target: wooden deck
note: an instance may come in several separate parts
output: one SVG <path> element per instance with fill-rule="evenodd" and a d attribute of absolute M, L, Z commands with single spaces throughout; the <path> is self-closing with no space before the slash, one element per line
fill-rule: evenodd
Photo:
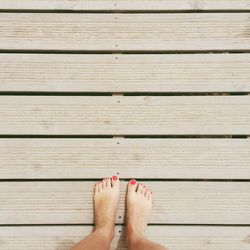
<path fill-rule="evenodd" d="M 116 174 L 120 176 L 122 183 L 122 192 L 116 220 L 116 235 L 111 249 L 126 250 L 124 237 L 125 189 L 128 179 L 135 178 L 149 185 L 155 193 L 154 204 L 147 233 L 148 237 L 166 246 L 170 250 L 249 250 L 250 246 L 250 46 L 250 0 L 244 0 L 86 0 L 25 0 L 0 0 L 0 250 L 67 250 L 92 230 L 93 219 L 92 186 L 98 179 Z"/>

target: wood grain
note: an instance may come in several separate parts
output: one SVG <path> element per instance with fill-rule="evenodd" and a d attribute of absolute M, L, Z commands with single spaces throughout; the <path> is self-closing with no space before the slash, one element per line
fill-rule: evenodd
<path fill-rule="evenodd" d="M 152 215 L 150 219 L 150 223 L 196 224 L 250 224 L 250 184 L 247 182 L 143 182 L 150 187 L 154 194 L 154 199 Z M 92 199 L 94 182 L 62 182 L 0 182 L 0 224 L 62 224 L 75 223 L 77 224 L 93 222 L 93 210 Z M 122 192 L 116 220 L 117 223 L 124 223 L 125 192 L 126 183 L 122 182 Z"/>
<path fill-rule="evenodd" d="M 61 135 L 145 135 L 160 135 L 169 134 L 176 135 L 195 134 L 199 135 L 204 134 L 214 135 L 227 134 L 250 134 L 250 96 L 1 96 L 0 101 L 0 134 L 8 135 L 12 134 Z"/>
<path fill-rule="evenodd" d="M 18 0 L 0 0 L 0 9 L 11 9 L 18 10 L 22 9 L 33 10 L 96 10 L 250 10 L 250 0 L 239 0 L 235 1 L 231 0 L 222 0 L 218 1 L 214 0 L 151 0 L 62 0 L 24 0 L 26 1 Z"/>
<path fill-rule="evenodd" d="M 0 50 L 51 50 L 90 51 L 97 50 L 101 51 L 110 50 L 114 51 L 127 50 L 171 51 L 216 50 L 250 50 L 249 37 L 250 39 L 249 25 L 250 13 L 221 13 L 165 14 L 72 14 L 50 13 L 0 13 Z"/>
<path fill-rule="evenodd" d="M 177 54 L 173 55 L 167 54 L 128 54 L 104 54 L 100 55 L 90 54 L 69 54 L 65 55 L 59 54 L 6 54 L 4 53 L 0 55 L 0 91 L 7 91 L 58 92 L 170 92 L 211 92 L 250 91 L 250 54 Z"/>
<path fill-rule="evenodd" d="M 209 249 L 232 250 L 238 249 L 245 250 L 249 250 L 249 237 L 250 227 L 243 227 L 199 226 L 149 226 L 147 229 L 146 235 L 149 239 L 165 246 L 172 250 L 192 250 Z M 49 226 L 38 227 L 34 226 L 30 227 L 25 226 L 17 227 L 11 227 L 2 227 L 0 233 L 0 244 L 1 250 L 18 249 L 47 250 L 55 249 L 68 250 L 75 244 L 91 232 L 92 227 L 88 226 Z M 111 249 L 122 250 L 128 249 L 125 242 L 125 229 L 118 225 L 115 229 L 115 237 L 112 243 Z"/>
<path fill-rule="evenodd" d="M 168 178 L 233 179 L 250 179 L 250 140 L 244 139 L 52 139 L 0 139 L 0 175 L 1 179 L 39 179 L 43 178 L 47 179 L 54 178 L 58 179 L 63 178 L 100 178 L 107 175 L 111 176 L 118 173 L 121 178 Z"/>

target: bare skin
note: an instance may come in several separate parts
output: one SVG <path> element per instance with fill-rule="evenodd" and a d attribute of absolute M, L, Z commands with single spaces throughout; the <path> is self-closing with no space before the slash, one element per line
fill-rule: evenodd
<path fill-rule="evenodd" d="M 111 242 L 114 236 L 115 216 L 119 200 L 120 190 L 120 182 L 117 176 L 113 176 L 112 178 L 107 178 L 96 184 L 94 190 L 95 223 L 95 228 L 93 232 L 70 250 L 109 250 L 110 248 Z M 147 187 L 137 183 L 136 180 L 131 180 L 128 185 L 126 202 L 127 206 L 127 229 L 126 238 L 130 250 L 165 250 L 167 249 L 144 238 L 144 232 L 147 226 L 148 219 L 152 206 L 152 193 Z"/>
<path fill-rule="evenodd" d="M 77 245 L 72 248 L 72 250 L 106 250 L 110 249 L 111 242 L 114 236 L 115 217 L 120 195 L 120 182 L 117 176 L 113 176 L 112 178 L 108 178 L 104 179 L 100 182 L 96 183 L 94 189 L 94 198 L 95 220 L 95 228 L 93 232 L 88 236 L 77 244 Z"/>
<path fill-rule="evenodd" d="M 147 225 L 148 220 L 152 207 L 152 201 L 153 195 L 149 188 L 143 184 L 139 183 L 135 180 L 131 180 L 128 185 L 126 202 L 127 208 L 127 230 L 126 237 L 128 244 L 130 250 L 166 250 L 166 248 L 160 245 L 150 241 L 146 239 L 144 235 Z"/>

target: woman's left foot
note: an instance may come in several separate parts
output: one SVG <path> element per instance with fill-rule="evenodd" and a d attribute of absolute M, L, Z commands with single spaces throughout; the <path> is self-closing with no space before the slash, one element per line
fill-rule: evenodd
<path fill-rule="evenodd" d="M 95 229 L 103 231 L 106 234 L 112 239 L 114 235 L 114 232 L 115 218 L 118 205 L 120 193 L 120 182 L 118 177 L 116 176 L 111 177 L 113 178 L 106 178 L 99 182 L 95 184 L 94 191 L 94 196 L 95 218 Z"/>

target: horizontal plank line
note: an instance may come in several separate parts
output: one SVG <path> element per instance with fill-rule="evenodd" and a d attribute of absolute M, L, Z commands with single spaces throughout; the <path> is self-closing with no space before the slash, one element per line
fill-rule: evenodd
<path fill-rule="evenodd" d="M 67 93 L 59 92 L 42 92 L 24 91 L 19 91 L 21 92 L 13 91 L 0 91 L 0 96 L 5 95 L 16 95 L 20 96 L 21 95 L 28 96 L 32 95 L 39 96 L 111 96 L 114 94 L 111 92 L 65 92 Z M 246 94 L 245 91 L 244 93 Z"/>
<path fill-rule="evenodd" d="M 188 224 L 170 223 L 148 223 L 147 225 L 151 227 L 158 226 L 185 226 L 187 227 L 192 226 L 196 227 L 194 226 L 201 227 L 199 226 L 206 227 L 249 227 L 250 225 L 250 224 L 198 224 L 186 223 Z M 3 227 L 49 227 L 56 227 L 60 226 L 65 227 L 65 226 L 69 227 L 76 226 L 94 226 L 94 224 L 88 223 L 78 223 L 60 224 L 56 224 L 52 223 L 54 224 L 0 224 L 0 228 Z M 125 226 L 125 224 L 123 223 L 115 223 L 115 226 Z"/>
<path fill-rule="evenodd" d="M 149 13 L 164 14 L 169 14 L 188 13 L 192 14 L 193 13 L 250 13 L 250 10 L 244 9 L 227 9 L 219 10 L 221 9 L 207 10 L 200 10 L 202 9 L 194 10 L 188 10 L 184 9 L 176 10 L 166 10 L 168 9 L 162 10 L 121 10 L 123 9 L 117 10 L 93 10 L 71 10 L 63 9 L 59 10 L 33 9 L 0 9 L 0 13 L 47 13 L 68 14 L 66 13 L 75 14 L 82 14 L 86 13 L 97 14 L 103 13 L 104 14 L 108 13 L 113 14 L 123 14 L 121 13 L 130 14 L 145 14 Z"/>
<path fill-rule="evenodd" d="M 0 49 L 0 53 L 18 53 L 22 54 L 26 53 L 31 54 L 117 54 L 169 54 L 208 54 L 215 53 L 213 54 L 232 53 L 250 53 L 250 49 L 244 49 L 222 50 L 221 49 L 215 50 L 46 50 L 35 50 L 17 49 L 19 50 L 13 49 Z"/>
<path fill-rule="evenodd" d="M 146 95 L 153 96 L 204 96 L 208 95 L 210 96 L 217 95 L 215 96 L 222 95 L 246 95 L 250 94 L 250 92 L 244 92 L 246 91 L 238 92 L 239 91 L 235 92 L 216 92 L 210 91 L 212 92 L 138 92 L 134 93 L 130 92 L 123 93 L 124 96 L 142 96 Z"/>
<path fill-rule="evenodd" d="M 203 179 L 194 178 L 190 179 L 184 178 L 156 178 L 158 179 L 152 178 L 136 178 L 137 181 L 150 182 L 194 182 L 192 183 L 201 182 L 250 182 L 250 179 L 207 179 L 201 178 Z M 40 179 L 42 178 L 36 179 L 24 179 L 20 178 L 18 179 L 0 179 L 0 183 L 3 182 L 14 182 L 12 183 L 19 182 L 79 182 L 79 181 L 83 182 L 96 181 L 101 181 L 99 180 L 103 178 L 86 178 L 88 179 L 80 178 L 60 178 L 46 179 L 48 178 Z M 127 182 L 131 179 L 129 178 L 120 178 L 121 183 L 122 182 Z"/>
<path fill-rule="evenodd" d="M 83 139 L 86 138 L 109 138 L 113 139 L 113 137 L 135 138 L 145 138 L 160 139 L 160 138 L 164 139 L 164 138 L 168 139 L 172 139 L 185 138 L 189 139 L 196 138 L 217 138 L 242 139 L 247 139 L 249 135 L 245 134 L 245 135 L 232 134 L 230 135 L 199 135 L 38 135 L 34 134 L 26 135 L 18 134 L 12 135 L 8 135 L 0 134 L 0 139 L 3 138 L 37 138 L 35 139 L 44 138 L 70 138 L 68 139 L 79 138 Z"/>
<path fill-rule="evenodd" d="M 0 133 L 0 139 L 3 138 L 113 138 L 113 135 L 72 135 L 74 136 L 68 135 L 34 135 L 1 135 Z"/>
<path fill-rule="evenodd" d="M 123 137 L 126 138 L 158 138 L 156 139 L 163 138 L 170 138 L 168 139 L 174 138 L 172 139 L 185 138 L 189 139 L 196 138 L 225 138 L 236 139 L 241 138 L 239 139 L 244 139 L 248 138 L 249 135 L 207 135 L 203 134 L 205 135 L 127 135 Z"/>
<path fill-rule="evenodd" d="M 249 95 L 250 93 L 250 92 L 241 91 L 233 92 L 235 91 L 225 92 L 226 91 L 216 92 L 212 91 L 210 92 L 119 92 L 119 94 L 121 94 L 125 96 L 174 96 L 213 96 L 236 95 Z M 112 92 L 61 92 L 47 91 L 49 92 L 41 91 L 37 92 L 33 91 L 0 91 L 0 96 L 4 95 L 11 96 L 9 95 L 22 96 L 33 96 L 31 95 L 40 96 L 111 96 L 116 93 Z"/>
<path fill-rule="evenodd" d="M 68 13 L 73 14 L 79 14 L 90 13 L 97 14 L 102 13 L 107 14 L 105 13 L 116 14 L 123 14 L 121 13 L 130 14 L 145 14 L 149 13 L 164 14 L 169 14 L 174 13 L 172 14 L 185 13 L 191 13 L 189 14 L 198 13 L 250 13 L 250 10 L 244 9 L 233 9 L 235 10 L 230 9 L 216 10 L 217 9 L 211 10 L 200 10 L 202 9 L 196 10 L 187 10 L 183 9 L 177 10 L 139 10 L 141 9 L 135 10 L 100 10 L 70 10 L 64 9 L 58 10 L 54 10 L 38 9 L 40 10 L 34 9 L 0 9 L 0 13 L 52 13 L 66 14 Z"/>

